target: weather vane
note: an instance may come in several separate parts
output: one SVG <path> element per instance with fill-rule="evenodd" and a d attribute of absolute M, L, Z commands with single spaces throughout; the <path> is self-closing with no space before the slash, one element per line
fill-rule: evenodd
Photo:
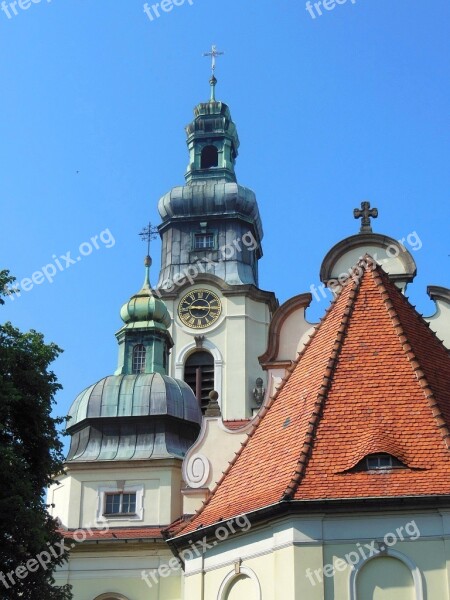
<path fill-rule="evenodd" d="M 158 228 L 153 226 L 150 222 L 149 222 L 147 227 L 143 228 L 143 230 L 139 233 L 139 237 L 140 235 L 142 241 L 147 242 L 147 255 L 150 256 L 150 247 L 151 241 L 157 238 L 158 236 Z"/>
<path fill-rule="evenodd" d="M 211 57 L 211 62 L 212 76 L 213 78 L 215 74 L 216 62 L 216 58 L 219 56 L 224 55 L 224 52 L 220 51 L 218 51 L 216 45 L 212 45 L 211 50 L 211 51 L 202 54 L 206 57 Z"/>

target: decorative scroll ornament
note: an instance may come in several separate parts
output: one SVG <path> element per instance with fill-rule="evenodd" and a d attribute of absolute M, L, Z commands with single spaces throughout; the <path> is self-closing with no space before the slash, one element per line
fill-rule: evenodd
<path fill-rule="evenodd" d="M 204 455 L 199 454 L 195 454 L 189 458 L 187 462 L 185 471 L 187 480 L 186 483 L 190 488 L 200 488 L 204 487 L 209 478 L 211 469 L 209 461 Z"/>

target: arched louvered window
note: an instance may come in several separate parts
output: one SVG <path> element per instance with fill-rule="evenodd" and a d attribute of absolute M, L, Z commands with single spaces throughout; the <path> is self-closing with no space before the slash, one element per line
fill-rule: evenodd
<path fill-rule="evenodd" d="M 218 166 L 218 150 L 215 146 L 211 145 L 203 148 L 201 156 L 201 169 L 207 169 Z"/>
<path fill-rule="evenodd" d="M 199 351 L 190 355 L 186 361 L 185 365 L 184 380 L 193 390 L 198 400 L 203 412 L 205 411 L 209 402 L 209 394 L 214 388 L 214 358 L 208 351 Z"/>
<path fill-rule="evenodd" d="M 132 373 L 134 374 L 145 373 L 146 353 L 146 349 L 144 345 L 140 344 L 134 346 L 133 350 L 132 363 Z"/>

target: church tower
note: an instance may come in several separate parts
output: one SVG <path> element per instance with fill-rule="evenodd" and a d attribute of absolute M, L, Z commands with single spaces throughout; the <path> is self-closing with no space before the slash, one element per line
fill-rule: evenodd
<path fill-rule="evenodd" d="M 209 394 L 213 389 L 218 392 L 220 407 L 225 420 L 249 418 L 259 407 L 260 395 L 253 393 L 257 380 L 265 377 L 257 359 L 265 350 L 271 317 L 278 304 L 273 293 L 260 290 L 258 286 L 258 262 L 262 255 L 263 228 L 254 191 L 237 184 L 235 165 L 240 140 L 229 108 L 224 102 L 216 100 L 216 79 L 214 75 L 214 60 L 218 53 L 213 46 L 213 73 L 210 81 L 211 92 L 209 101 L 198 104 L 194 110 L 194 119 L 186 128 L 189 163 L 185 177 L 186 185 L 173 188 L 160 199 L 158 208 L 162 221 L 159 227 L 162 243 L 161 269 L 157 289 L 157 294 L 164 298 L 173 320 L 171 332 L 175 350 L 171 356 L 170 374 L 187 382 L 194 391 L 204 412 L 209 400 Z"/>

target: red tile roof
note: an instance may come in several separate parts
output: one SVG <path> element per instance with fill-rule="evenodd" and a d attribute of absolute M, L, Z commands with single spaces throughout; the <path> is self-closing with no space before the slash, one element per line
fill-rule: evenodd
<path fill-rule="evenodd" d="M 121 539 L 125 540 L 158 538 L 162 538 L 162 532 L 166 527 L 115 527 L 108 530 L 102 529 L 68 529 L 60 528 L 60 534 L 66 539 L 71 539 L 79 542 L 93 540 L 106 540 Z"/>
<path fill-rule="evenodd" d="M 250 421 L 250 419 L 244 419 L 242 420 L 231 420 L 223 421 L 225 427 L 231 430 L 236 430 L 245 427 Z"/>
<path fill-rule="evenodd" d="M 382 269 L 367 256 L 358 266 L 331 306 L 267 408 L 263 408 L 253 429 L 208 500 L 188 524 L 177 531 L 184 534 L 201 527 L 285 500 L 314 500 L 435 495 L 450 494 L 450 435 L 448 427 L 450 420 L 450 353 Z M 393 469 L 387 472 L 351 472 L 352 468 L 365 456 L 374 453 L 390 453 L 407 465 L 406 469 Z"/>

